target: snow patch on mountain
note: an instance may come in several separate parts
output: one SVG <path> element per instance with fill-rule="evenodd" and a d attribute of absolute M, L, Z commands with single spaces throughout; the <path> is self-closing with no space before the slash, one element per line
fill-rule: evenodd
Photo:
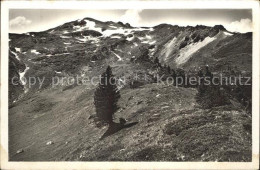
<path fill-rule="evenodd" d="M 97 27 L 96 28 L 96 23 L 92 21 L 85 19 L 84 21 L 87 23 L 83 26 L 74 26 L 73 29 L 74 27 L 74 32 L 76 32 L 86 30 L 94 30 L 100 32 L 102 32 L 102 29 Z"/>
<path fill-rule="evenodd" d="M 101 33 L 106 37 L 111 36 L 113 34 L 120 34 L 127 35 L 132 31 L 130 29 L 126 29 L 120 28 L 118 29 L 106 30 Z"/>
<path fill-rule="evenodd" d="M 18 52 L 21 52 L 21 48 L 14 47 L 16 48 L 14 49 Z"/>
<path fill-rule="evenodd" d="M 62 35 L 59 37 L 64 38 L 73 38 L 70 36 L 64 36 Z"/>
<path fill-rule="evenodd" d="M 127 37 L 126 40 L 128 41 L 132 41 L 134 38 L 134 36 L 130 37 Z"/>
<path fill-rule="evenodd" d="M 80 41 L 85 42 L 89 40 L 85 35 L 83 38 L 76 38 Z"/>
<path fill-rule="evenodd" d="M 10 52 L 15 55 L 16 59 L 20 61 L 20 59 L 18 55 L 16 55 L 18 54 L 12 51 Z"/>
<path fill-rule="evenodd" d="M 152 41 L 148 44 L 150 44 L 152 45 L 156 43 L 156 40 Z"/>
<path fill-rule="evenodd" d="M 153 57 L 156 50 L 154 49 L 156 48 L 151 48 L 153 49 L 149 49 L 149 56 L 152 57 Z"/>
<path fill-rule="evenodd" d="M 26 84 L 26 80 L 24 74 L 25 76 L 25 74 L 29 69 L 28 65 L 27 67 L 26 65 L 26 69 L 22 72 L 19 73 L 21 84 L 24 85 Z"/>
<path fill-rule="evenodd" d="M 113 53 L 118 59 L 118 61 L 122 61 L 122 58 L 117 54 L 113 52 Z"/>
<path fill-rule="evenodd" d="M 223 33 L 228 36 L 230 36 L 234 34 L 230 33 L 224 31 Z"/>
<path fill-rule="evenodd" d="M 77 26 L 73 26 L 74 32 L 76 31 L 74 30 L 78 30 L 82 27 L 78 25 Z"/>
<path fill-rule="evenodd" d="M 55 71 L 55 73 L 60 74 L 63 72 Z"/>
<path fill-rule="evenodd" d="M 154 44 L 155 42 L 156 41 L 152 41 L 152 36 L 148 35 L 144 36 L 146 37 L 139 37 L 139 40 L 143 41 L 140 43 Z"/>
<path fill-rule="evenodd" d="M 148 30 L 146 31 L 151 31 L 154 29 L 152 28 L 129 28 L 117 27 L 113 25 L 109 25 L 106 29 L 107 30 L 102 31 L 102 28 L 97 26 L 96 22 L 88 20 L 89 19 L 84 19 L 83 21 L 87 22 L 86 23 L 85 25 L 81 25 L 73 26 L 73 32 L 77 32 L 87 30 L 92 30 L 97 31 L 103 34 L 104 37 L 107 37 L 112 35 L 113 34 L 120 34 L 127 35 L 134 31 L 143 31 Z M 82 21 L 82 20 L 78 20 L 78 22 Z"/>
<path fill-rule="evenodd" d="M 95 37 L 89 36 L 84 36 L 81 38 L 76 38 L 79 40 L 83 42 L 92 41 L 94 41 L 91 43 L 98 43 L 99 41 L 99 39 Z"/>
<path fill-rule="evenodd" d="M 131 32 L 140 31 L 146 31 L 144 30 L 149 31 L 152 29 L 148 28 L 119 28 L 117 29 L 108 29 L 102 32 L 103 36 L 107 37 L 112 35 L 113 34 L 120 34 L 127 35 L 133 33 Z"/>
<path fill-rule="evenodd" d="M 204 40 L 196 43 L 191 43 L 193 44 L 188 45 L 180 50 L 180 54 L 175 60 L 175 62 L 179 65 L 183 64 L 189 60 L 192 55 L 193 54 L 200 49 L 216 39 L 216 37 L 206 37 Z"/>
<path fill-rule="evenodd" d="M 117 27 L 112 25 L 108 26 L 115 29 L 117 29 Z"/>
<path fill-rule="evenodd" d="M 37 55 L 41 53 L 39 52 L 37 52 L 34 48 L 32 51 L 31 49 L 31 53 L 33 53 Z"/>
<path fill-rule="evenodd" d="M 146 38 L 150 40 L 153 38 L 149 35 L 146 35 Z"/>

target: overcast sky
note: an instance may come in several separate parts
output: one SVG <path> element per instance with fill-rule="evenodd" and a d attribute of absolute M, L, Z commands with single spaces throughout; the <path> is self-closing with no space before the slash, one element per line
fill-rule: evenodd
<path fill-rule="evenodd" d="M 252 11 L 249 9 L 182 9 L 184 10 L 176 9 L 153 9 L 135 10 L 131 9 L 127 10 L 74 10 L 49 9 L 11 9 L 9 12 L 9 32 L 22 33 L 33 31 L 41 31 L 58 26 L 66 22 L 72 21 L 78 19 L 89 17 L 103 21 L 121 21 L 125 23 L 127 22 L 134 26 L 154 26 L 162 23 L 166 23 L 174 25 L 186 26 L 189 25 L 193 26 L 200 25 L 212 26 L 217 25 L 223 25 L 228 31 L 247 32 L 252 31 Z"/>

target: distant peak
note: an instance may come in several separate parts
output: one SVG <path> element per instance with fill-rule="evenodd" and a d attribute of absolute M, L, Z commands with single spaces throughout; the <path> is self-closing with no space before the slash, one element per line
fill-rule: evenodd
<path fill-rule="evenodd" d="M 166 28 L 173 27 L 171 28 L 176 27 L 180 27 L 178 25 L 174 25 L 174 26 L 170 24 L 163 23 L 158 25 L 157 25 L 152 28 L 158 29 L 159 27 L 159 29 L 162 28 Z"/>
<path fill-rule="evenodd" d="M 95 21 L 99 21 L 97 20 L 89 17 L 85 17 L 87 18 L 84 18 L 84 20 Z"/>
<path fill-rule="evenodd" d="M 224 31 L 226 31 L 225 27 L 222 25 L 216 25 L 212 28 L 214 29 Z"/>
<path fill-rule="evenodd" d="M 210 28 L 208 26 L 202 25 L 196 25 L 195 28 L 203 29 Z"/>
<path fill-rule="evenodd" d="M 123 22 L 120 21 L 116 23 L 123 27 L 131 28 L 132 27 L 129 23 L 125 23 L 125 25 Z"/>

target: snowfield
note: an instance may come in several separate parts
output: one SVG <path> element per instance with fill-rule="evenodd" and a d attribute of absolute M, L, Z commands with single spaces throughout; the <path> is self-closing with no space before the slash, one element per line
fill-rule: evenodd
<path fill-rule="evenodd" d="M 131 33 L 131 29 L 126 29 L 120 28 L 118 29 L 106 30 L 102 32 L 102 33 L 104 37 L 108 37 L 112 35 L 113 34 L 120 34 L 127 35 Z"/>
<path fill-rule="evenodd" d="M 86 30 L 94 30 L 100 32 L 102 32 L 102 29 L 100 28 L 95 27 L 96 23 L 92 21 L 90 21 L 86 19 L 84 21 L 86 22 L 85 26 L 76 26 L 72 27 L 74 28 L 74 31 L 72 32 L 76 32 Z"/>
<path fill-rule="evenodd" d="M 118 27 L 111 25 L 109 25 L 108 29 L 107 29 L 103 31 L 101 27 L 97 27 L 95 22 L 93 21 L 87 20 L 89 19 L 84 19 L 83 21 L 87 22 L 86 23 L 86 24 L 82 26 L 76 25 L 78 26 L 73 26 L 73 32 L 75 32 L 87 30 L 93 30 L 99 32 L 103 34 L 103 37 L 108 37 L 114 34 L 120 34 L 127 35 L 133 32 L 134 31 L 152 31 L 155 29 L 151 28 L 128 28 Z M 147 38 L 149 39 L 152 38 L 148 36 Z M 78 20 L 78 22 L 82 21 L 82 20 Z M 67 31 L 66 33 L 68 33 Z M 65 34 L 65 31 L 64 32 Z"/>

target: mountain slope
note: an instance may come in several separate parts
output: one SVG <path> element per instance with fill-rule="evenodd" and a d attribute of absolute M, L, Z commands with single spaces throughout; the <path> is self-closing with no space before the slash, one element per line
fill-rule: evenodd
<path fill-rule="evenodd" d="M 140 57 L 152 60 L 157 56 L 162 64 L 166 64 L 174 68 L 182 67 L 187 70 L 194 70 L 194 67 L 198 67 L 206 64 L 210 65 L 213 70 L 218 71 L 225 69 L 230 65 L 237 67 L 242 71 L 250 72 L 252 60 L 252 33 L 242 34 L 229 32 L 224 27 L 219 25 L 212 27 L 201 26 L 191 27 L 182 27 L 163 24 L 150 28 L 137 28 L 133 27 L 128 24 L 109 22 L 103 22 L 88 18 L 85 19 L 69 22 L 55 28 L 42 32 L 33 32 L 25 34 L 10 34 L 10 53 L 16 53 L 21 58 L 21 62 L 27 66 L 34 76 L 39 76 L 35 68 L 49 67 L 43 70 L 43 74 L 49 74 L 53 75 L 53 72 L 63 72 L 67 74 L 79 74 L 85 66 L 90 65 L 94 62 L 106 59 L 110 60 L 112 56 L 118 58 L 117 53 L 121 53 L 122 60 L 126 61 L 135 60 Z"/>
<path fill-rule="evenodd" d="M 125 128 L 101 140 L 102 135 L 107 131 L 107 126 L 101 129 L 96 127 L 91 115 L 95 114 L 93 99 L 93 89 L 89 89 L 84 86 L 80 86 L 64 91 L 57 89 L 50 89 L 27 97 L 19 101 L 16 106 L 10 109 L 10 132 L 10 157 L 12 161 L 39 161 L 44 160 L 49 161 L 60 160 L 103 161 L 107 160 L 120 161 L 150 161 L 148 160 L 158 161 L 250 161 L 251 149 L 251 137 L 250 130 L 246 129 L 247 125 L 250 124 L 250 120 L 243 111 L 230 107 L 222 107 L 206 110 L 199 109 L 196 103 L 194 97 L 196 93 L 196 89 L 176 88 L 163 85 L 151 84 L 133 90 L 129 89 L 122 89 L 120 92 L 122 97 L 119 104 L 121 109 L 115 114 L 117 123 L 119 117 L 123 117 L 129 122 L 137 122 L 137 124 L 128 128 Z M 21 148 L 25 151 L 20 154 L 15 153 Z M 50 140 L 54 144 L 46 145 Z"/>
<path fill-rule="evenodd" d="M 213 72 L 223 72 L 229 67 L 238 69 L 244 74 L 251 74 L 252 56 L 252 34 L 231 33 L 222 26 L 218 25 L 213 27 L 202 26 L 190 27 L 182 27 L 163 24 L 150 28 L 139 28 L 119 22 L 103 22 L 90 18 L 84 18 L 41 32 L 32 32 L 24 34 L 9 34 L 10 43 L 9 60 L 9 139 L 10 161 L 48 161 L 59 160 L 102 161 L 106 160 L 131 161 L 251 161 L 251 119 L 242 108 L 230 105 L 206 109 L 201 109 L 194 98 L 198 91 L 194 88 L 187 88 L 168 86 L 163 83 L 157 84 L 154 79 L 154 74 L 161 73 L 153 61 L 157 57 L 162 65 L 167 64 L 173 69 L 182 68 L 195 74 L 201 66 L 208 64 Z M 93 82 L 70 84 L 69 78 L 91 78 L 101 75 L 108 65 L 111 65 L 114 76 L 124 82 L 118 85 L 122 97 L 119 103 L 120 109 L 115 115 L 115 122 L 121 117 L 126 119 L 128 126 L 106 137 L 101 137 L 108 132 L 108 127 L 100 128 L 96 127 L 93 118 L 95 111 L 93 100 L 93 95 L 98 79 Z M 27 80 L 35 76 L 36 80 L 31 87 Z M 137 87 L 131 87 L 138 76 Z M 15 81 L 17 85 L 12 84 L 12 77 L 17 77 Z M 16 153 L 22 148 L 23 152 Z M 58 79 L 64 81 L 54 82 Z M 39 80 L 44 80 L 42 84 Z"/>

